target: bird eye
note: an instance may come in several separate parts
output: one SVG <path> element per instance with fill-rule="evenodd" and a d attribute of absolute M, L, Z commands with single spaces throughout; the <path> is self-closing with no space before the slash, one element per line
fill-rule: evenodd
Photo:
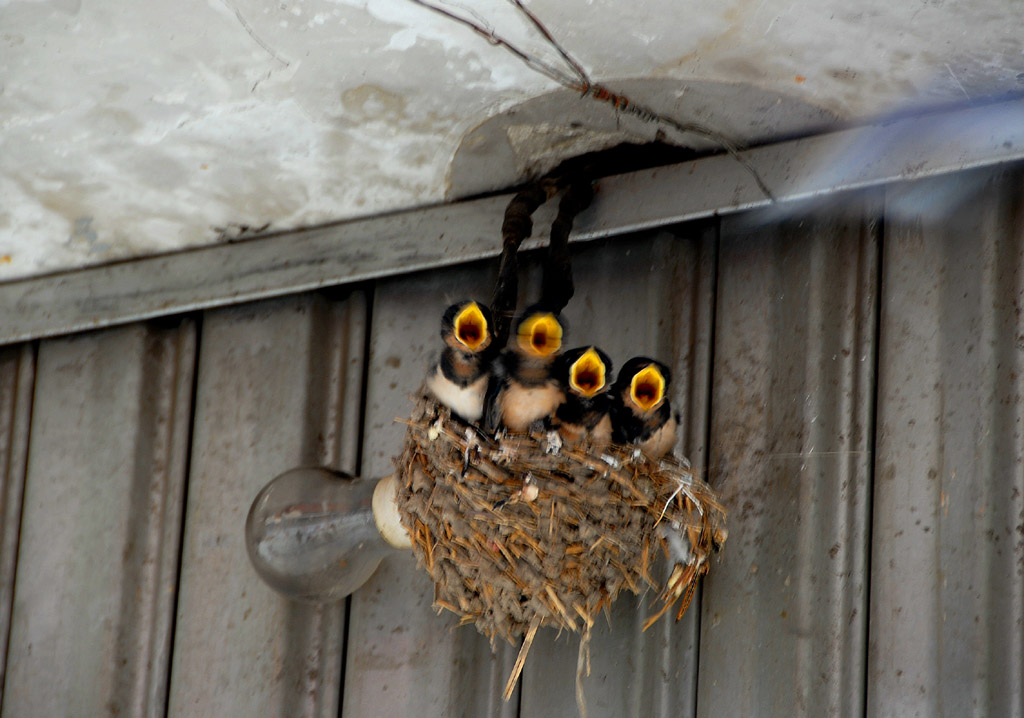
<path fill-rule="evenodd" d="M 606 371 L 604 363 L 594 349 L 590 348 L 573 363 L 570 368 L 570 383 L 571 387 L 586 397 L 592 397 L 604 388 L 606 383 Z"/>
<path fill-rule="evenodd" d="M 653 365 L 649 365 L 635 374 L 632 379 L 630 387 L 630 395 L 632 399 L 642 411 L 649 411 L 657 406 L 664 399 L 665 383 L 664 375 Z"/>
<path fill-rule="evenodd" d="M 487 340 L 487 321 L 479 307 L 475 302 L 471 302 L 456 316 L 454 326 L 456 339 L 470 350 L 475 352 Z"/>

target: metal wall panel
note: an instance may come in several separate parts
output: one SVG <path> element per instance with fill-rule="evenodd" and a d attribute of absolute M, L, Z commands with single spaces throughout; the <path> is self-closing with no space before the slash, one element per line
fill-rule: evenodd
<path fill-rule="evenodd" d="M 179 547 L 181 506 L 186 472 L 196 331 L 190 319 L 174 324 L 144 324 L 40 343 L 3 715 L 8 716 L 86 716 L 109 715 L 159 716 L 164 714 Z"/>
<path fill-rule="evenodd" d="M 493 653 L 487 640 L 472 627 L 456 627 L 457 621 L 451 613 L 436 615 L 432 609 L 433 586 L 427 574 L 416 568 L 411 550 L 386 559 L 371 580 L 352 596 L 342 714 L 347 718 L 365 718 L 369 716 L 462 716 L 469 718 L 488 716 L 507 718 L 515 715 L 517 697 L 503 704 L 501 694 L 515 658 L 515 650 L 503 643 Z M 393 472 L 392 459 L 401 452 L 405 428 L 394 419 L 410 415 L 411 397 L 422 382 L 429 363 L 442 348 L 439 332 L 441 314 L 450 303 L 469 297 L 489 301 L 497 264 L 486 263 L 379 283 L 374 302 L 365 422 L 363 475 L 383 476 Z"/>
<path fill-rule="evenodd" d="M 253 571 L 244 544 L 244 526 L 248 508 L 259 490 L 278 473 L 301 465 L 327 465 L 349 471 L 356 470 L 367 307 L 363 292 L 355 291 L 344 301 L 332 302 L 317 294 L 211 312 L 204 319 L 197 386 L 194 433 L 169 710 L 171 716 L 336 716 L 338 708 L 344 639 L 345 602 L 318 606 L 294 603 L 273 592 Z"/>
<path fill-rule="evenodd" d="M 881 335 L 878 449 L 875 492 L 868 681 L 868 716 L 1024 716 L 1024 328 L 1024 181 L 1019 173 L 996 177 L 976 174 L 923 182 L 890 192 L 885 246 Z"/>
<path fill-rule="evenodd" d="M 590 718 L 609 716 L 1024 716 L 1024 178 L 979 172 L 887 190 L 885 239 L 879 244 L 880 196 L 855 195 L 842 216 L 820 208 L 781 222 L 775 212 L 724 219 L 719 244 L 712 224 L 576 247 L 577 296 L 568 310 L 569 347 L 595 340 L 620 364 L 641 351 L 670 359 L 684 424 L 679 446 L 724 494 L 729 510 L 730 541 L 685 620 L 638 631 L 650 608 L 624 595 L 594 630 L 591 677 L 583 682 Z M 0 638 L 8 637 L 3 716 L 181 715 L 248 716 L 574 716 L 577 638 L 537 634 L 518 694 L 506 705 L 500 696 L 517 652 L 431 611 L 433 588 L 408 551 L 394 556 L 347 602 L 319 608 L 294 604 L 274 594 L 251 569 L 243 543 L 245 513 L 259 489 L 276 474 L 298 465 L 323 464 L 371 476 L 385 475 L 400 448 L 411 396 L 440 345 L 437 320 L 451 300 L 489 296 L 495 265 L 489 262 L 379 282 L 371 306 L 364 291 L 299 296 L 206 313 L 198 360 L 194 321 L 140 324 L 69 338 L 0 350 Z M 531 299 L 538 285 L 535 255 L 521 294 Z"/>
<path fill-rule="evenodd" d="M 877 274 L 876 203 L 858 196 L 850 216 L 821 215 L 759 227 L 757 215 L 725 219 L 722 224 L 712 390 L 711 483 L 721 490 L 729 512 L 729 538 L 720 565 L 713 566 L 705 586 L 701 629 L 698 710 L 699 716 L 860 716 L 863 710 L 868 525 L 874 374 Z"/>
<path fill-rule="evenodd" d="M 684 417 L 677 447 L 699 469 L 703 464 L 706 440 L 715 253 L 715 226 L 698 223 L 680 237 L 665 231 L 624 241 L 601 243 L 576 252 L 573 265 L 577 291 L 566 312 L 570 333 L 565 347 L 595 343 L 609 353 L 617 369 L 632 356 L 645 355 L 664 360 L 673 370 L 672 405 Z M 655 608 L 625 591 L 612 607 L 610 624 L 601 618 L 595 623 L 591 644 L 591 675 L 582 682 L 589 717 L 670 716 L 693 712 L 696 699 L 696 643 L 699 600 L 694 601 L 685 619 L 677 624 L 667 616 L 643 634 L 640 628 Z M 576 715 L 575 683 L 579 636 L 566 634 L 557 640 L 553 628 L 539 631 L 523 672 L 522 718 Z"/>
<path fill-rule="evenodd" d="M 33 385 L 35 376 L 35 346 L 27 343 L 23 345 L 0 347 L 0 705 L 2 705 L 5 668 L 15 581 L 15 574 L 22 513 L 22 503 L 27 462 L 29 429 L 31 418 Z"/>

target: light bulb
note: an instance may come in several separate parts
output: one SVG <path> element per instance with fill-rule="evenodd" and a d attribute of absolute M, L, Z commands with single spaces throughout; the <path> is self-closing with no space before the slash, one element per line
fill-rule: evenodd
<path fill-rule="evenodd" d="M 286 472 L 269 482 L 259 493 L 253 502 L 246 521 L 246 544 L 250 559 L 257 573 L 274 589 L 292 599 L 309 602 L 327 602 L 339 600 L 355 591 L 369 579 L 383 558 L 393 552 L 410 546 L 408 535 L 400 524 L 394 500 L 395 481 L 391 476 L 381 479 L 361 479 L 323 468 L 298 468 Z"/>

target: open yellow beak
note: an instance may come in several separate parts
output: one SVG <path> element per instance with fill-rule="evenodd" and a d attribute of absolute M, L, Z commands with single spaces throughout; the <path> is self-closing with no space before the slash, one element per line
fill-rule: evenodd
<path fill-rule="evenodd" d="M 487 321 L 478 305 L 474 302 L 471 302 L 456 315 L 454 322 L 455 338 L 471 351 L 477 351 L 486 340 L 488 335 Z"/>
<path fill-rule="evenodd" d="M 569 378 L 570 384 L 573 389 L 585 397 L 589 398 L 601 391 L 606 386 L 606 367 L 595 350 L 591 347 L 579 357 L 570 367 Z"/>
<path fill-rule="evenodd" d="M 665 378 L 654 365 L 649 365 L 632 376 L 630 387 L 630 395 L 633 401 L 642 411 L 647 412 L 659 405 L 664 398 L 665 386 Z"/>
<path fill-rule="evenodd" d="M 562 333 L 562 327 L 553 314 L 549 313 L 540 313 L 530 317 L 521 323 L 518 332 L 517 340 L 521 348 L 528 353 L 540 357 L 546 357 L 558 351 L 561 347 Z"/>

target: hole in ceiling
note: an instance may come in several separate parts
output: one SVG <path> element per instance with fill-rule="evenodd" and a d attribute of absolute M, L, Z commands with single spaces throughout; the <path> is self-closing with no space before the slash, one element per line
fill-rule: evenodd
<path fill-rule="evenodd" d="M 703 137 L 678 132 L 615 111 L 610 105 L 581 97 L 570 90 L 559 89 L 523 102 L 493 116 L 465 134 L 455 154 L 449 172 L 446 195 L 450 200 L 510 188 L 544 175 L 569 158 L 616 148 L 617 157 L 608 159 L 609 164 L 620 163 L 624 171 L 671 163 L 718 151 L 716 144 Z M 674 79 L 628 79 L 605 82 L 612 90 L 654 110 L 682 122 L 695 122 L 716 131 L 740 145 L 760 144 L 818 132 L 837 125 L 838 118 L 830 112 L 778 93 L 748 85 L 703 81 L 682 82 Z"/>

